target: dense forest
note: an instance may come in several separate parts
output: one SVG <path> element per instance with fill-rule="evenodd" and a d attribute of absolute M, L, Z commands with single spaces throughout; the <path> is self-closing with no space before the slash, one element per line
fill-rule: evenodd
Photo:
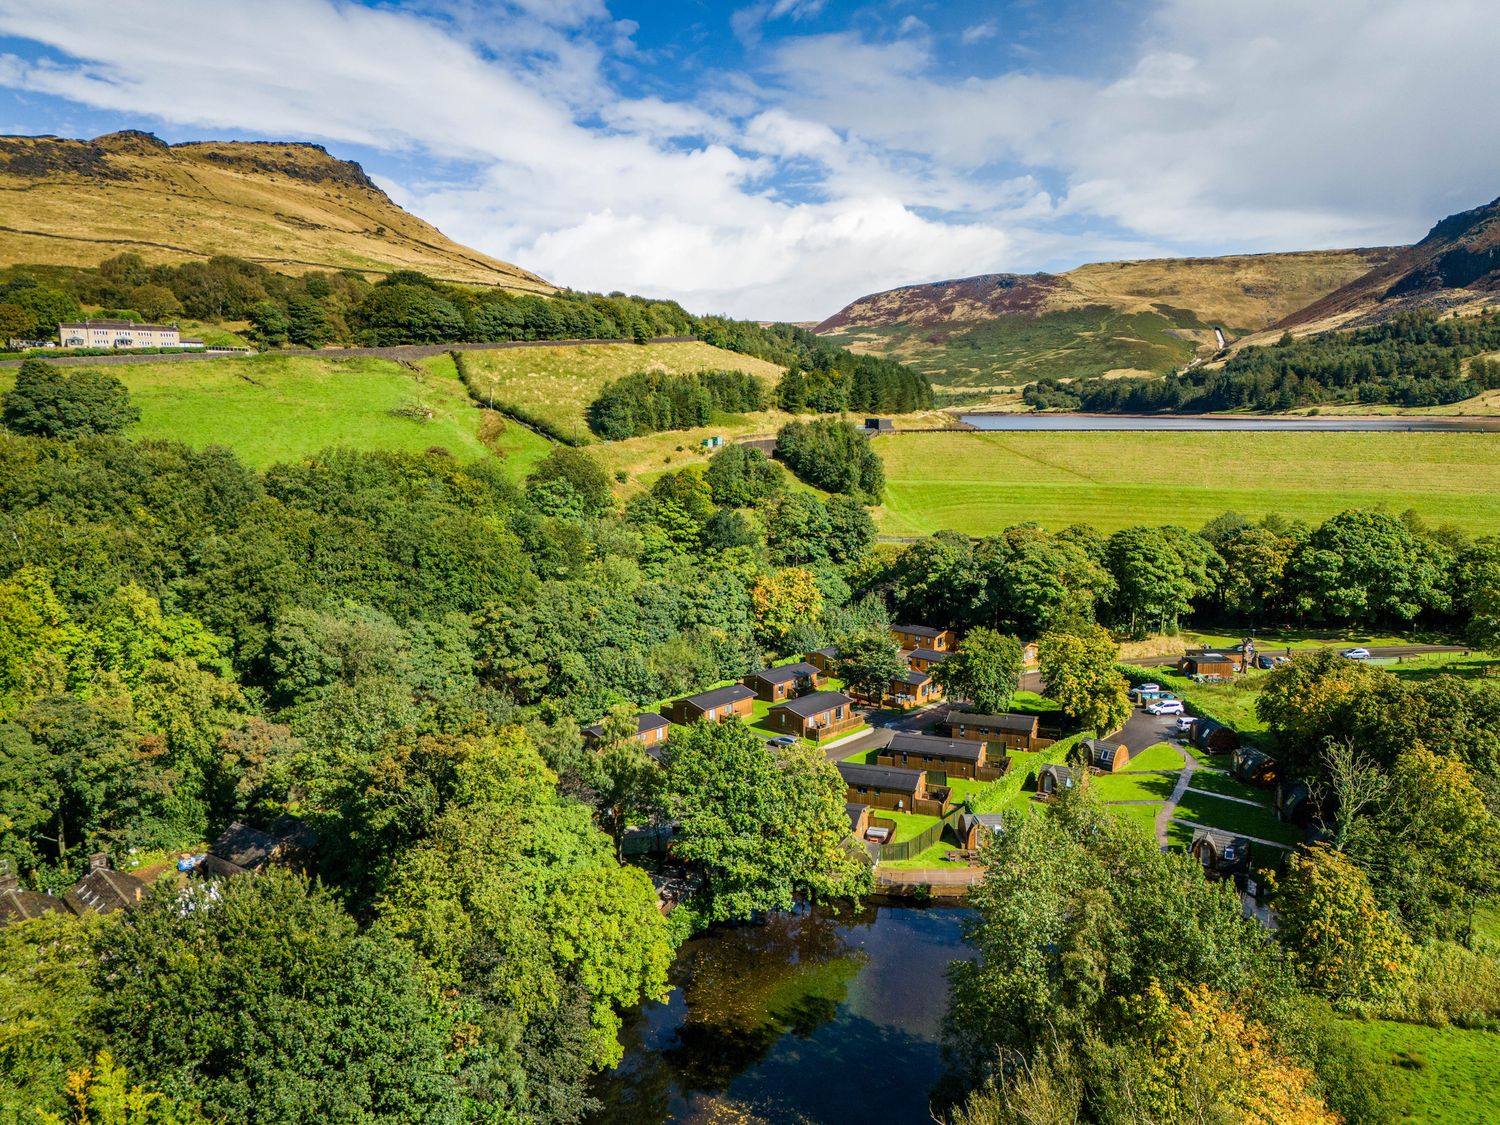
<path fill-rule="evenodd" d="M 1293 339 L 1288 333 L 1275 346 L 1244 348 L 1216 368 L 1200 366 L 1160 379 L 1097 379 L 1039 382 L 1024 389 L 1023 400 L 1036 408 L 1115 412 L 1281 410 L 1318 405 L 1393 404 L 1410 407 L 1431 406 L 1459 401 L 1500 385 L 1500 364 L 1472 358 L 1500 349 L 1500 313 L 1444 318 L 1426 310 L 1402 314 L 1378 325 Z"/>

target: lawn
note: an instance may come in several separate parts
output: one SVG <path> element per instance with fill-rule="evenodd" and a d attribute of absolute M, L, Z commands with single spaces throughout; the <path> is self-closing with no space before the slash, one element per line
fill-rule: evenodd
<path fill-rule="evenodd" d="M 1494 1079 L 1500 1054 L 1500 1033 L 1456 1028 L 1437 1028 L 1384 1021 L 1339 1021 L 1351 1038 L 1365 1047 L 1376 1060 L 1386 1065 L 1390 1076 L 1407 1105 L 1401 1121 L 1410 1125 L 1487 1125 L 1500 1120 L 1500 1083 Z"/>
<path fill-rule="evenodd" d="M 1137 824 L 1153 838 L 1155 838 L 1155 824 L 1156 818 L 1162 807 L 1161 803 L 1151 805 L 1114 805 L 1108 806 L 1109 813 L 1128 822 Z"/>
<path fill-rule="evenodd" d="M 1500 443 L 1481 433 L 1138 432 L 989 432 L 901 433 L 879 439 L 888 485 L 879 520 L 882 533 L 921 536 L 944 528 L 982 536 L 1031 519 L 1055 529 L 1085 522 L 1106 533 L 1135 524 L 1171 523 L 1193 528 L 1230 509 L 1255 518 L 1272 511 L 1315 522 L 1349 507 L 1383 505 L 1394 513 L 1412 509 L 1433 522 L 1451 522 L 1475 533 L 1500 531 Z M 1234 474 L 1190 471 L 1201 464 L 1235 465 Z"/>
<path fill-rule="evenodd" d="M 887 809 L 872 809 L 872 816 L 890 819 L 897 825 L 891 842 L 896 843 L 909 840 L 943 821 L 941 817 L 905 812 L 898 812 Z"/>
<path fill-rule="evenodd" d="M 442 446 L 461 458 L 480 457 L 492 448 L 520 476 L 548 450 L 548 443 L 531 432 L 475 407 L 453 374 L 451 361 L 420 371 L 384 359 L 266 356 L 115 365 L 100 369 L 124 382 L 142 417 L 127 433 L 132 438 L 171 438 L 195 447 L 224 444 L 256 468 L 304 457 L 331 446 L 416 452 Z M 420 405 L 433 413 L 426 422 L 392 413 L 408 405 Z M 0 391 L 13 384 L 14 370 L 0 371 Z"/>
<path fill-rule="evenodd" d="M 1170 795 L 1177 781 L 1176 775 L 1119 773 L 1093 776 L 1089 783 L 1091 789 L 1099 798 L 1107 802 L 1134 801 L 1165 801 Z"/>
<path fill-rule="evenodd" d="M 1226 773 L 1205 769 L 1199 769 L 1194 773 L 1191 784 L 1193 788 L 1200 789 L 1227 796 L 1250 800 L 1269 807 L 1272 802 L 1272 795 L 1269 791 L 1253 787 L 1242 782 Z"/>
<path fill-rule="evenodd" d="M 1133 755 L 1125 769 L 1130 772 L 1151 771 L 1179 771 L 1184 767 L 1183 756 L 1168 743 L 1159 743 L 1139 751 Z"/>
<path fill-rule="evenodd" d="M 953 862 L 946 859 L 947 853 L 956 849 L 956 844 L 951 841 L 941 839 L 917 855 L 905 860 L 881 860 L 880 867 L 902 870 L 933 868 L 961 868 L 969 866 L 966 862 Z"/>
<path fill-rule="evenodd" d="M 1029 691 L 1018 691 L 1012 694 L 1009 706 L 1010 712 L 1021 714 L 1036 715 L 1044 717 L 1053 716 L 1061 720 L 1061 707 L 1055 702 L 1037 693 Z"/>
<path fill-rule="evenodd" d="M 769 362 L 695 342 L 639 345 L 631 343 L 508 349 L 467 352 L 465 359 L 473 387 L 481 396 L 492 396 L 496 406 L 545 421 L 562 433 L 589 440 L 585 412 L 605 384 L 624 375 L 650 369 L 679 374 L 715 370 L 735 370 L 757 375 L 769 382 L 780 378 L 783 369 Z"/>
<path fill-rule="evenodd" d="M 1179 803 L 1174 815 L 1180 819 L 1291 846 L 1302 842 L 1303 832 L 1295 826 L 1281 822 L 1269 808 L 1252 807 L 1211 795 L 1187 791 Z"/>

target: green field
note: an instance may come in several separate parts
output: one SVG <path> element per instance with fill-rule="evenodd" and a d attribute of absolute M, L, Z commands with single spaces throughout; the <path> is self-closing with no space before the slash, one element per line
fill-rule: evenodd
<path fill-rule="evenodd" d="M 461 458 L 479 457 L 489 449 L 506 458 L 519 477 L 547 451 L 547 442 L 526 429 L 473 406 L 445 356 L 416 369 L 383 359 L 269 355 L 100 367 L 126 384 L 142 420 L 128 431 L 128 437 L 177 439 L 191 446 L 225 445 L 256 467 L 306 456 L 331 446 L 416 452 L 442 446 Z M 433 413 L 425 422 L 391 413 L 407 404 L 419 404 Z M 0 391 L 13 385 L 15 370 L 0 371 Z"/>
<path fill-rule="evenodd" d="M 769 382 L 779 378 L 783 371 L 778 365 L 697 342 L 637 345 L 632 343 L 505 349 L 465 353 L 465 361 L 475 392 L 482 397 L 492 396 L 496 407 L 539 420 L 564 435 L 589 439 L 585 412 L 607 382 L 635 372 L 655 369 L 679 374 L 715 370 L 735 370 L 757 375 Z"/>
<path fill-rule="evenodd" d="M 1339 1021 L 1352 1038 L 1364 1046 L 1376 1060 L 1386 1065 L 1390 1076 L 1405 1103 L 1405 1114 L 1398 1121 L 1414 1125 L 1489 1125 L 1500 1120 L 1500 1083 L 1494 1079 L 1500 1063 L 1500 1033 L 1451 1027 L 1437 1028 L 1380 1020 L 1364 1021 Z"/>
<path fill-rule="evenodd" d="M 1273 511 L 1316 522 L 1349 507 L 1383 505 L 1396 514 L 1411 508 L 1435 523 L 1452 523 L 1476 533 L 1500 531 L 1500 440 L 1491 434 L 1244 432 L 943 432 L 897 434 L 879 439 L 876 446 L 885 463 L 888 482 L 884 505 L 878 514 L 881 531 L 891 535 L 925 535 L 944 528 L 981 536 L 1030 520 L 1054 529 L 1085 522 L 1106 533 L 1130 525 L 1170 523 L 1193 528 L 1230 509 L 1254 517 Z"/>

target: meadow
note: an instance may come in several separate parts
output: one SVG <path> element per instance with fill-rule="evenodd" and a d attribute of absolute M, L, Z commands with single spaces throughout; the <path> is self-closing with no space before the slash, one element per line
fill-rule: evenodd
<path fill-rule="evenodd" d="M 542 438 L 471 403 L 446 355 L 416 368 L 385 359 L 264 356 L 108 366 L 100 369 L 124 381 L 142 417 L 126 436 L 177 440 L 196 447 L 225 445 L 255 467 L 304 457 L 331 446 L 416 452 L 439 446 L 464 459 L 490 452 L 503 457 L 516 476 L 522 475 L 550 448 Z M 393 413 L 414 404 L 432 412 L 426 420 Z M 15 369 L 0 370 L 0 392 L 14 383 Z"/>
<path fill-rule="evenodd" d="M 1500 1033 L 1451 1027 L 1438 1028 L 1381 1020 L 1343 1020 L 1339 1025 L 1386 1069 L 1406 1107 L 1400 1122 L 1410 1125 L 1487 1125 L 1500 1120 L 1500 1085 L 1494 1081 L 1496 1062 L 1500 1057 Z"/>
<path fill-rule="evenodd" d="M 981 536 L 1029 520 L 1054 529 L 1085 522 L 1106 533 L 1131 525 L 1170 523 L 1193 528 L 1230 509 L 1254 517 L 1273 511 L 1310 521 L 1321 520 L 1346 508 L 1383 506 L 1396 514 L 1411 509 L 1433 522 L 1454 524 L 1474 534 L 1500 531 L 1500 441 L 1484 433 L 1140 432 L 955 432 L 901 433 L 879 439 L 876 446 L 886 465 L 888 488 L 877 519 L 883 534 L 918 537 L 944 528 Z"/>
<path fill-rule="evenodd" d="M 590 438 L 585 412 L 607 382 L 637 371 L 656 369 L 678 374 L 717 370 L 743 371 L 773 382 L 783 374 L 779 365 L 698 342 L 637 345 L 633 343 L 507 349 L 466 353 L 465 361 L 477 394 L 492 399 L 496 408 L 539 420 L 582 441 Z"/>

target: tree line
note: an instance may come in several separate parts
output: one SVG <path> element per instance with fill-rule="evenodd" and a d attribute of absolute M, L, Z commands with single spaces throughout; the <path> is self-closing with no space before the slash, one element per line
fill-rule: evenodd
<path fill-rule="evenodd" d="M 1500 315 L 1492 312 L 1442 318 L 1430 309 L 1399 314 L 1377 325 L 1295 339 L 1287 332 L 1276 345 L 1243 348 L 1215 368 L 1200 365 L 1174 375 L 1153 379 L 1043 380 L 1024 389 L 1023 400 L 1036 408 L 1113 412 L 1199 412 L 1245 410 L 1281 411 L 1308 406 L 1387 403 L 1410 407 L 1442 405 L 1463 400 L 1500 384 L 1500 364 L 1475 357 L 1500 349 Z"/>
<path fill-rule="evenodd" d="M 749 413 L 766 409 L 765 387 L 759 377 L 743 372 L 725 371 L 679 374 L 662 371 L 642 371 L 608 382 L 586 412 L 592 432 L 607 440 L 622 440 L 668 430 L 688 429 L 708 425 L 716 413 Z"/>

